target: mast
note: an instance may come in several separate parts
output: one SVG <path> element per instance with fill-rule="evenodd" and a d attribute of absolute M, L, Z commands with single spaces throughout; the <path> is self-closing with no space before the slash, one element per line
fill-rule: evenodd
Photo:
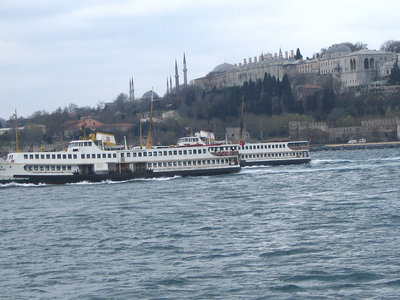
<path fill-rule="evenodd" d="M 241 145 L 244 144 L 243 141 L 243 127 L 244 111 L 244 95 L 242 98 L 241 111 L 241 115 L 240 128 L 239 139 L 238 143 Z"/>
<path fill-rule="evenodd" d="M 150 111 L 149 129 L 148 137 L 147 139 L 146 148 L 149 149 L 152 147 L 152 123 L 153 105 L 153 87 L 151 91 L 152 92 L 151 94 Z"/>
<path fill-rule="evenodd" d="M 19 147 L 18 132 L 18 123 L 17 112 L 15 108 L 15 112 L 13 116 L 14 116 L 15 120 L 15 126 L 16 142 L 16 152 L 20 152 Z"/>
<path fill-rule="evenodd" d="M 143 147 L 142 140 L 142 115 L 140 112 L 139 117 L 139 143 L 141 149 Z"/>

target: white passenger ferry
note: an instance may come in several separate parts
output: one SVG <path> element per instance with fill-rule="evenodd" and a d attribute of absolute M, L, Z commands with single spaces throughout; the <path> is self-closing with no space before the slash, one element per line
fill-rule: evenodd
<path fill-rule="evenodd" d="M 277 165 L 300 164 L 311 162 L 311 158 L 309 152 L 309 141 L 285 141 L 279 140 L 254 143 L 229 144 L 225 141 L 216 141 L 212 132 L 205 131 L 201 131 L 192 136 L 180 138 L 178 141 L 178 146 L 189 146 L 208 145 L 211 151 L 222 153 L 225 151 L 238 151 L 240 162 L 242 166 L 267 165 Z"/>
<path fill-rule="evenodd" d="M 115 139 L 113 135 L 97 133 L 95 137 L 88 140 L 84 139 L 71 141 L 66 151 L 36 152 L 17 152 L 8 154 L 0 163 L 0 183 L 16 182 L 21 183 L 71 183 L 84 181 L 95 182 L 107 180 L 118 181 L 139 178 L 182 176 L 211 175 L 231 173 L 240 171 L 238 151 L 222 151 L 202 146 L 178 147 L 153 147 L 149 148 L 141 147 L 129 149 L 125 146 L 119 146 L 115 144 Z"/>

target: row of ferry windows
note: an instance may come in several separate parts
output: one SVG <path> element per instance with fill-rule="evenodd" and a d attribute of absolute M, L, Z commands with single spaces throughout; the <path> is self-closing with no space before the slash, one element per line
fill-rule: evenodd
<path fill-rule="evenodd" d="M 254 154 L 244 155 L 241 157 L 246 158 L 251 158 L 270 157 L 288 157 L 290 156 L 297 157 L 295 156 L 299 157 L 303 156 L 304 157 L 308 157 L 308 153 L 306 152 L 290 152 L 288 153 L 277 153 L 259 154 Z"/>
<path fill-rule="evenodd" d="M 47 166 L 49 165 L 43 166 L 39 166 L 35 165 L 33 166 L 26 166 L 23 168 L 27 171 L 62 171 L 60 170 L 67 171 L 71 171 L 72 169 L 73 168 L 69 165 L 70 166 L 59 166 L 61 165 L 53 166 Z"/>
<path fill-rule="evenodd" d="M 206 153 L 206 149 L 191 149 L 189 150 L 174 150 L 164 151 L 142 152 L 132 152 L 121 153 L 121 157 L 136 157 L 157 156 L 178 155 L 197 154 Z M 77 159 L 77 154 L 24 154 L 24 159 Z M 99 158 L 117 158 L 117 153 L 103 153 L 101 154 L 80 154 L 82 159 L 88 158 L 86 159 L 94 158 L 92 159 Z"/>
<path fill-rule="evenodd" d="M 245 145 L 244 148 L 246 150 L 259 149 L 263 149 L 286 148 L 286 145 L 284 144 L 270 144 L 266 145 L 262 144 L 260 145 Z"/>
<path fill-rule="evenodd" d="M 221 164 L 228 163 L 231 161 L 228 159 L 215 159 L 213 160 L 201 160 L 195 161 L 197 160 L 191 161 L 184 161 L 164 162 L 152 163 L 148 163 L 148 168 L 152 168 L 170 167 L 175 166 L 173 167 L 180 166 L 191 166 L 202 165 Z"/>

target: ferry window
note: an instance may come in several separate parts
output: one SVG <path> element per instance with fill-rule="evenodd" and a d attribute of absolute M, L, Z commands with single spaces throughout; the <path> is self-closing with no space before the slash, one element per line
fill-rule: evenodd
<path fill-rule="evenodd" d="M 196 165 L 196 161 L 193 161 L 193 165 Z"/>
<path fill-rule="evenodd" d="M 171 155 L 172 155 L 172 151 L 169 151 L 168 154 Z"/>
<path fill-rule="evenodd" d="M 55 170 L 55 166 L 51 166 L 51 170 L 54 171 Z"/>
<path fill-rule="evenodd" d="M 207 160 L 207 164 L 210 164 L 210 160 Z"/>
<path fill-rule="evenodd" d="M 283 148 L 286 148 L 286 145 L 284 143 Z"/>
<path fill-rule="evenodd" d="M 45 166 L 46 171 L 49 171 L 50 169 L 50 167 L 49 166 Z"/>
<path fill-rule="evenodd" d="M 100 159 L 101 158 L 101 154 L 97 154 L 97 158 Z"/>
<path fill-rule="evenodd" d="M 28 159 L 28 154 L 24 154 L 24 159 Z"/>
<path fill-rule="evenodd" d="M 148 156 L 152 156 L 153 153 L 152 152 L 148 152 Z"/>
<path fill-rule="evenodd" d="M 183 154 L 186 155 L 187 154 L 187 150 L 183 150 Z"/>
<path fill-rule="evenodd" d="M 59 166 L 55 167 L 58 169 L 56 170 L 61 170 L 61 167 Z"/>
<path fill-rule="evenodd" d="M 89 160 L 90 158 L 90 154 L 87 154 L 86 156 Z"/>
<path fill-rule="evenodd" d="M 62 169 L 65 171 L 66 170 L 66 166 L 62 166 Z"/>
<path fill-rule="evenodd" d="M 160 151 L 158 152 L 159 156 L 162 156 L 162 151 Z"/>
<path fill-rule="evenodd" d="M 155 150 L 153 153 L 153 156 L 157 156 L 157 152 Z"/>
<path fill-rule="evenodd" d="M 116 158 L 116 153 L 114 153 L 113 156 L 113 158 Z"/>
<path fill-rule="evenodd" d="M 175 155 L 177 155 L 177 150 L 174 150 L 173 153 Z"/>
<path fill-rule="evenodd" d="M 271 147 L 271 145 L 268 145 L 269 150 Z"/>
<path fill-rule="evenodd" d="M 71 170 L 71 166 L 67 166 L 67 170 Z"/>
<path fill-rule="evenodd" d="M 63 154 L 63 159 L 66 159 L 67 157 L 67 155 L 65 154 Z"/>
<path fill-rule="evenodd" d="M 84 159 L 85 157 L 85 155 L 83 154 L 81 154 L 81 158 Z"/>
<path fill-rule="evenodd" d="M 257 149 L 260 149 L 260 146 L 258 144 Z"/>
<path fill-rule="evenodd" d="M 171 167 L 172 166 L 172 162 L 168 162 L 168 166 Z"/>
<path fill-rule="evenodd" d="M 92 154 L 92 158 L 95 159 L 96 158 L 96 154 Z"/>
<path fill-rule="evenodd" d="M 107 156 L 109 158 L 111 158 L 111 153 L 108 153 Z"/>
<path fill-rule="evenodd" d="M 35 159 L 39 159 L 39 154 L 35 154 Z"/>
<path fill-rule="evenodd" d="M 133 157 L 137 157 L 137 153 L 134 152 L 133 155 Z"/>
<path fill-rule="evenodd" d="M 182 166 L 182 161 L 179 161 L 178 164 L 180 166 Z"/>
<path fill-rule="evenodd" d="M 128 152 L 127 155 L 127 157 L 130 157 L 131 155 L 132 154 Z"/>
<path fill-rule="evenodd" d="M 33 159 L 33 154 L 30 154 L 29 157 L 31 159 Z"/>
<path fill-rule="evenodd" d="M 167 163 L 165 162 L 163 162 L 163 166 L 166 167 L 167 165 Z"/>
<path fill-rule="evenodd" d="M 192 150 L 188 150 L 188 154 L 192 154 Z"/>
<path fill-rule="evenodd" d="M 149 163 L 148 164 L 148 168 L 151 168 L 151 165 L 153 164 Z"/>
<path fill-rule="evenodd" d="M 84 146 L 87 146 L 89 144 L 86 142 L 84 142 Z"/>
<path fill-rule="evenodd" d="M 57 154 L 57 159 L 61 159 L 61 154 Z"/>
<path fill-rule="evenodd" d="M 197 150 L 195 148 L 193 151 L 193 154 L 197 154 Z"/>
<path fill-rule="evenodd" d="M 42 159 L 46 158 L 45 157 L 44 154 L 41 154 L 40 157 Z"/>
<path fill-rule="evenodd" d="M 50 159 L 50 154 L 46 154 L 46 159 Z"/>
<path fill-rule="evenodd" d="M 44 166 L 40 166 L 40 170 L 43 171 L 44 170 Z"/>
<path fill-rule="evenodd" d="M 73 151 L 76 152 L 79 150 L 75 148 L 74 147 Z"/>
<path fill-rule="evenodd" d="M 177 162 L 175 160 L 173 163 L 174 166 L 177 166 Z"/>
<path fill-rule="evenodd" d="M 181 155 L 182 155 L 182 150 L 179 150 L 178 154 Z"/>
<path fill-rule="evenodd" d="M 167 151 L 163 151 L 163 155 L 166 156 L 167 156 Z"/>
<path fill-rule="evenodd" d="M 121 158 L 123 158 L 124 157 L 124 153 L 121 153 Z"/>
<path fill-rule="evenodd" d="M 142 153 L 140 151 L 138 154 L 138 157 L 142 157 Z"/>
<path fill-rule="evenodd" d="M 205 154 L 206 153 L 206 149 L 203 149 L 203 153 Z"/>
<path fill-rule="evenodd" d="M 143 152 L 143 156 L 146 157 L 147 156 L 147 152 Z"/>
<path fill-rule="evenodd" d="M 187 162 L 185 160 L 183 163 L 183 166 L 186 166 L 187 164 Z"/>
<path fill-rule="evenodd" d="M 158 167 L 162 167 L 162 163 L 160 161 L 158 164 Z"/>
<path fill-rule="evenodd" d="M 34 170 L 37 171 L 38 170 L 38 166 L 34 166 Z"/>
<path fill-rule="evenodd" d="M 190 167 L 192 163 L 191 161 L 190 161 L 187 162 Z"/>
<path fill-rule="evenodd" d="M 92 146 L 92 142 L 88 142 L 88 145 L 91 146 Z"/>

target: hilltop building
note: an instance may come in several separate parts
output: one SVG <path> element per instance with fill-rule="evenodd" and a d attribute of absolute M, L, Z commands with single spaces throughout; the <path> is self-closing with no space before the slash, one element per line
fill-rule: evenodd
<path fill-rule="evenodd" d="M 273 55 L 270 53 L 262 54 L 258 57 L 243 59 L 242 63 L 234 64 L 224 63 L 217 66 L 204 77 L 198 78 L 194 80 L 194 84 L 208 90 L 215 88 L 220 88 L 236 86 L 241 86 L 247 81 L 251 80 L 255 81 L 264 78 L 265 72 L 281 80 L 286 73 L 290 79 L 300 74 L 306 74 L 311 81 L 318 82 L 319 79 L 325 76 L 332 76 L 338 82 L 342 88 L 365 86 L 371 84 L 375 81 L 389 76 L 394 64 L 397 60 L 397 53 L 365 49 L 353 52 L 346 44 L 332 45 L 323 53 L 314 55 L 313 58 L 301 59 L 296 59 L 293 50 L 282 53 L 281 49 Z"/>

